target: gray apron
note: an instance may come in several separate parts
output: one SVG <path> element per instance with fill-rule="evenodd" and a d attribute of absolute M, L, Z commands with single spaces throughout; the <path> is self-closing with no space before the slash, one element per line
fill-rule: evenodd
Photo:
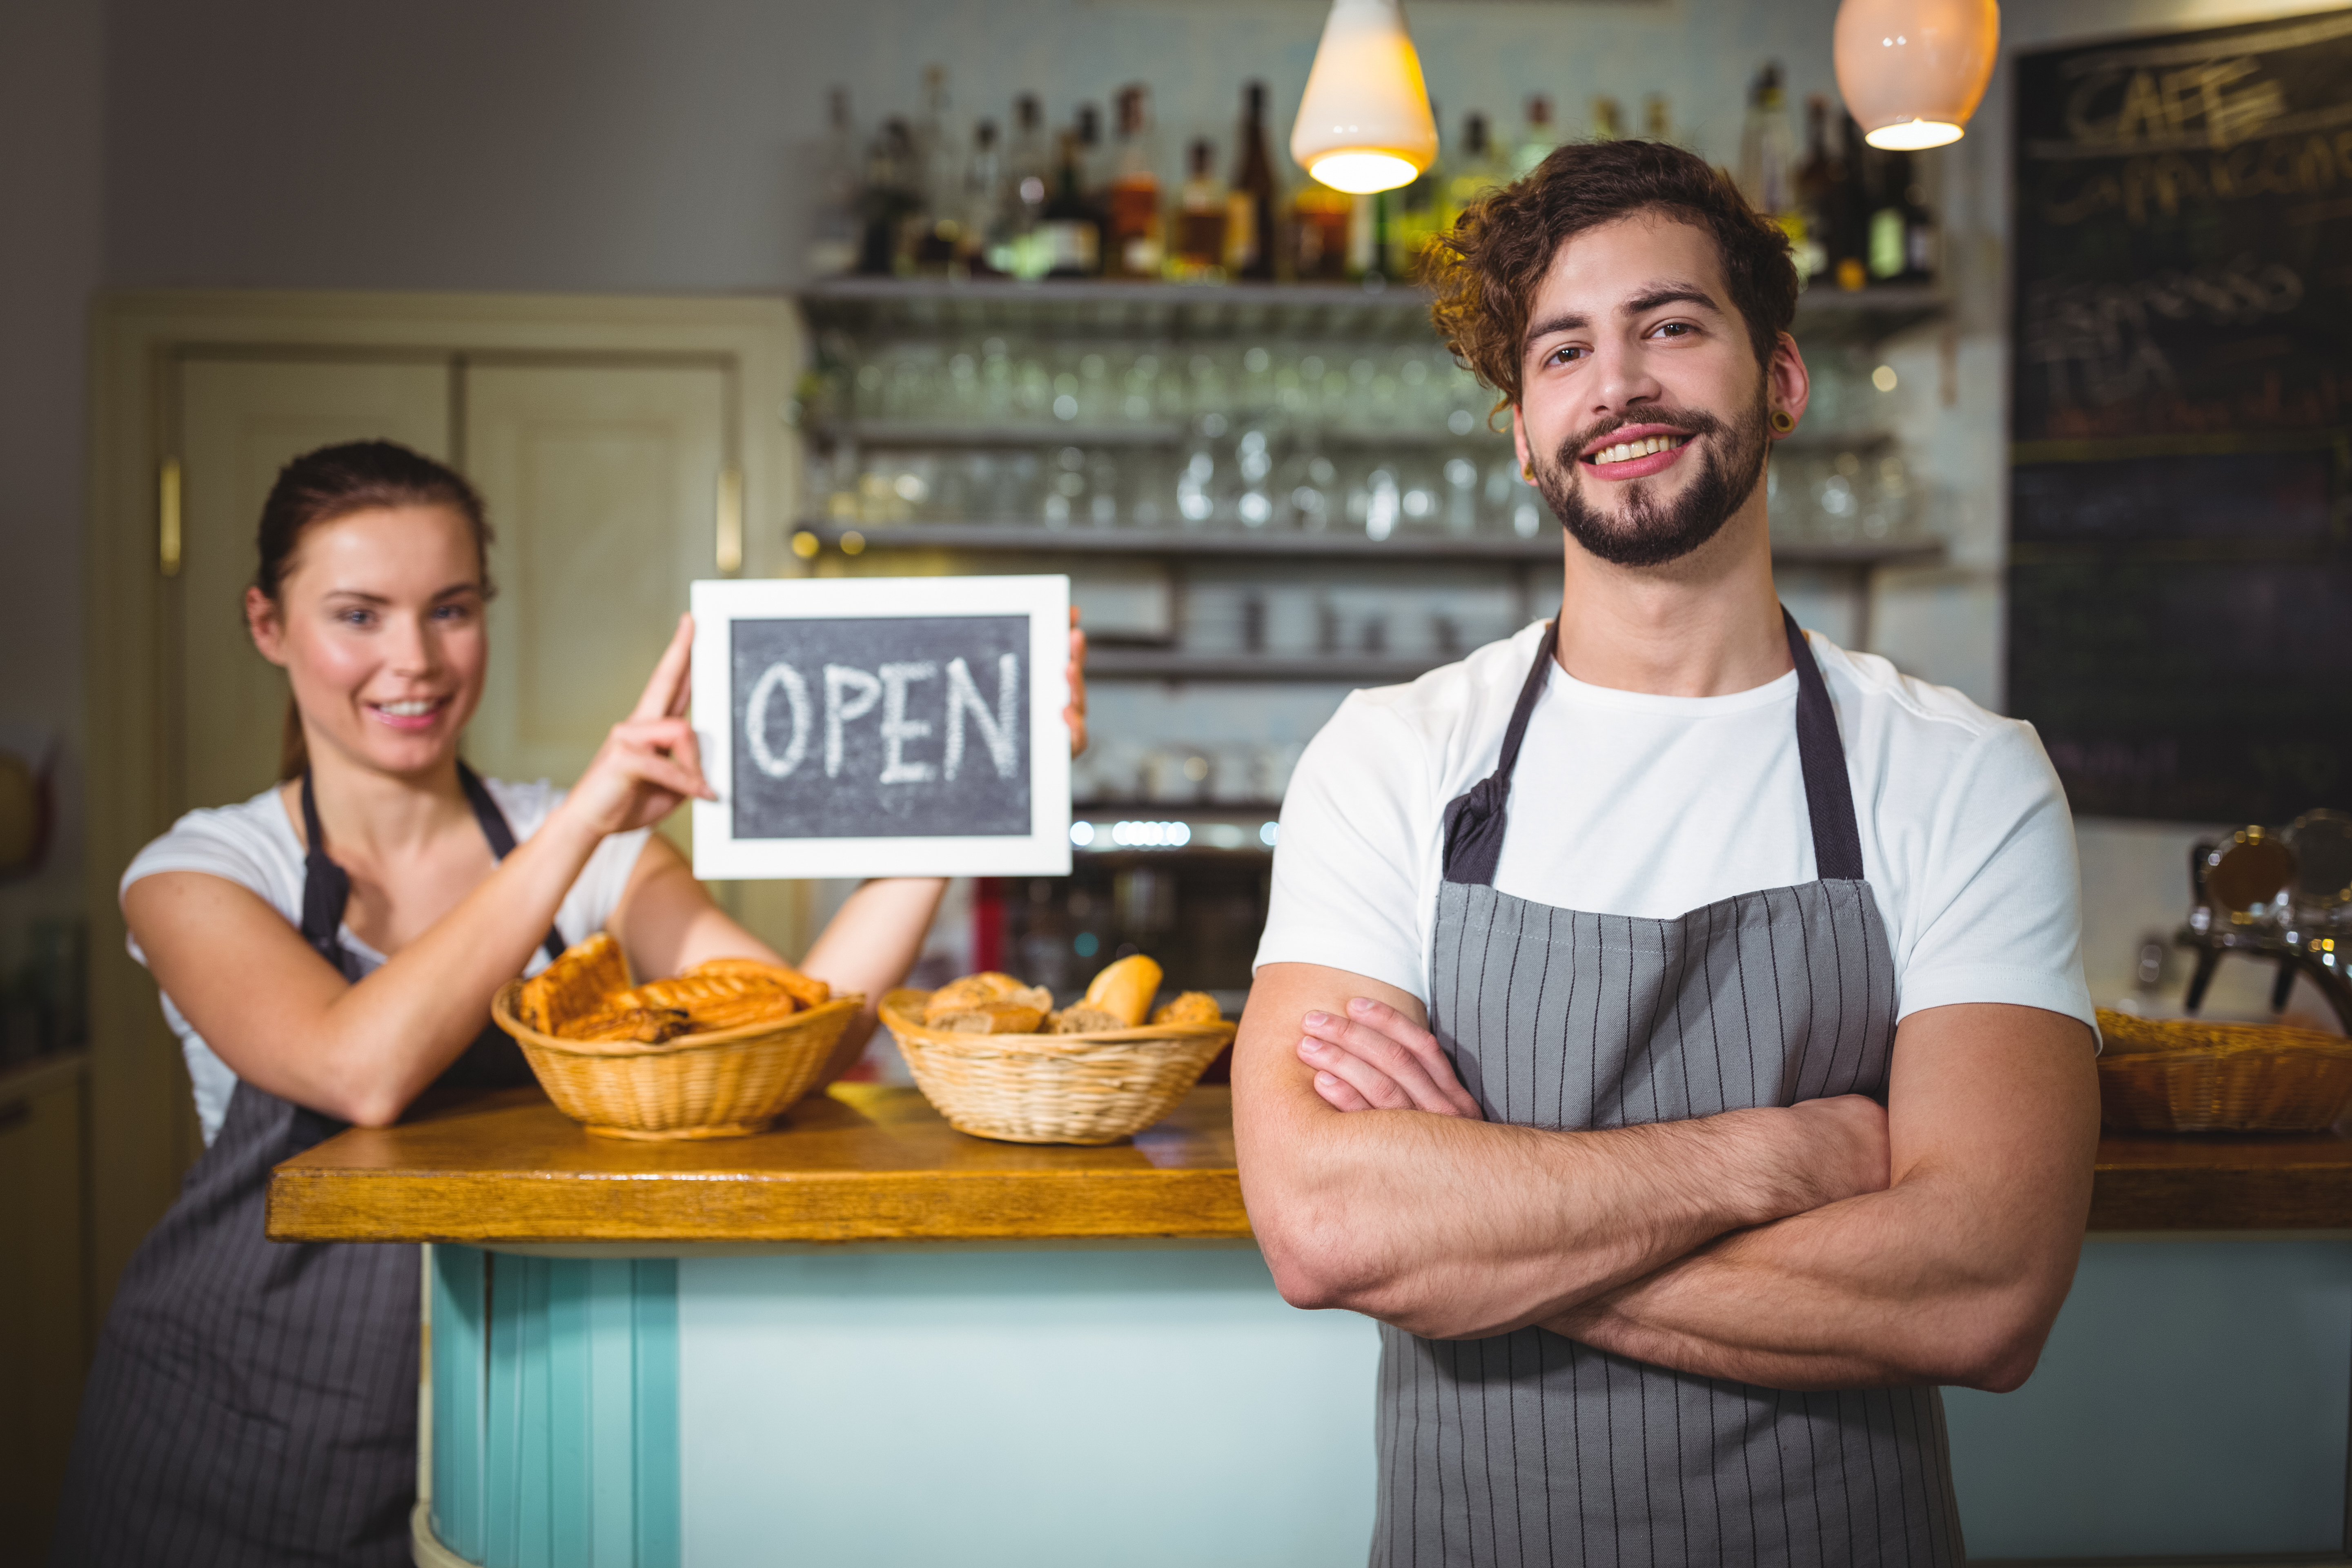
<path fill-rule="evenodd" d="M 346 1125 L 239 1080 L 215 1139 L 184 1180 L 181 1197 L 143 1242 L 121 1276 L 88 1380 L 49 1560 L 54 1568 L 392 1568 L 410 1563 L 409 1513 L 416 1495 L 420 1255 L 415 1245 L 271 1243 L 263 1233 L 269 1172 Z M 355 984 L 361 966 L 339 938 L 350 879 L 327 855 L 309 776 L 300 792 L 308 845 L 301 931 L 311 946 Z M 534 1081 L 517 1045 L 489 1025 L 434 1086 L 515 1087 Z M 509 826 L 480 780 L 460 763 L 460 779 L 493 855 L 501 860 L 516 845 Z M 553 929 L 544 941 L 551 959 L 564 945 Z"/>
<path fill-rule="evenodd" d="M 1963 1559 L 1939 1395 L 1931 1386 L 1798 1394 L 1680 1373 L 1612 1354 L 1535 1327 L 1480 1341 L 1429 1341 L 1383 1324 L 1378 1426 L 1379 1501 L 1371 1563 L 1386 1565 L 1874 1563 L 1960 1564 Z M 1896 1007 L 1890 943 L 1864 873 L 1854 808 L 1828 692 L 1801 633 L 1783 611 L 1800 684 L 1795 721 L 1820 881 L 1745 894 L 1667 920 L 1591 914 L 1538 904 L 1495 890 L 1510 780 L 1526 729 L 1555 656 L 1557 621 L 1544 638 L 1507 731 L 1496 772 L 1449 805 L 1429 980 L 1430 1026 L 1487 1120 L 1563 1131 L 1654 1123 L 1853 1092 L 1884 1099 Z"/>

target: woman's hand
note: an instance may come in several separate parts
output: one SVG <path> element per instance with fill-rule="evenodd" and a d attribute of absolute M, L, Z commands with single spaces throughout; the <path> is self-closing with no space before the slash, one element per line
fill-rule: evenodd
<path fill-rule="evenodd" d="M 692 616 L 685 615 L 630 716 L 613 726 L 602 746 L 562 805 L 562 811 L 599 836 L 623 832 L 657 823 L 687 798 L 718 799 L 700 769 L 698 742 L 685 715 L 689 702 Z"/>
<path fill-rule="evenodd" d="M 1078 628 L 1079 612 L 1075 605 L 1070 610 L 1071 633 L 1069 637 L 1070 658 L 1066 672 L 1071 699 L 1063 714 L 1070 732 L 1072 757 L 1084 752 L 1087 743 L 1087 703 L 1084 671 L 1087 649 L 1086 634 Z"/>
<path fill-rule="evenodd" d="M 1360 996 L 1349 1001 L 1347 1018 L 1318 1011 L 1306 1014 L 1297 1055 L 1315 1073 L 1313 1087 L 1319 1097 L 1340 1111 L 1382 1109 L 1406 1109 L 1484 1120 L 1475 1100 L 1461 1087 L 1450 1062 L 1432 1035 L 1391 1006 Z"/>

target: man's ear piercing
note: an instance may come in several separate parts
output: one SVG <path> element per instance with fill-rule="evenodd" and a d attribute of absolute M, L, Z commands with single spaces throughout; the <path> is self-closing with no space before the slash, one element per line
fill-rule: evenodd
<path fill-rule="evenodd" d="M 1531 463 L 1523 463 L 1521 471 L 1523 480 L 1530 484 L 1534 482 L 1534 477 Z"/>
<path fill-rule="evenodd" d="M 1793 431 L 1796 422 L 1785 410 L 1776 409 L 1770 413 L 1769 421 L 1772 429 L 1778 434 L 1785 436 Z"/>

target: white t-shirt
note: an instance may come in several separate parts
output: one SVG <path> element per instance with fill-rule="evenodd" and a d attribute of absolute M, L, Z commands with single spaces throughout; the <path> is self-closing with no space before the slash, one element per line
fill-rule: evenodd
<path fill-rule="evenodd" d="M 1864 869 L 1894 946 L 1899 1016 L 1953 1003 L 2017 1003 L 2095 1022 L 2080 958 L 2078 878 L 2071 819 L 2061 785 L 2030 725 L 1987 713 L 1958 692 L 1903 676 L 1879 657 L 1850 654 L 1809 632 L 1835 711 L 1855 804 Z M 1589 912 L 1670 919 L 1740 893 L 1810 882 L 1817 874 L 1794 725 L 1797 672 L 1751 690 L 1713 698 L 1675 698 L 1588 686 L 1554 664 L 1528 730 L 1507 797 L 1507 825 L 1495 886 L 1505 895 Z M 1543 634 L 1540 623 L 1409 684 L 1354 692 L 1307 749 L 1283 803 L 1266 926 L 1255 963 L 1303 962 L 1362 973 L 1426 999 L 1445 805 L 1496 769 L 1507 724 Z"/>
<path fill-rule="evenodd" d="M 192 811 L 139 853 L 123 874 L 119 892 L 142 878 L 164 872 L 193 871 L 216 876 L 254 891 L 299 929 L 305 875 L 305 851 L 275 785 L 240 805 Z M 609 836 L 595 848 L 559 909 L 555 923 L 566 942 L 576 942 L 603 928 L 623 892 L 650 829 Z M 182 1043 L 205 1142 L 209 1145 L 218 1131 L 237 1081 L 235 1073 L 207 1047 L 171 1000 L 159 992 L 165 1018 Z M 519 844 L 531 837 L 565 795 L 544 780 L 527 784 L 484 780 Z M 340 938 L 366 973 L 383 963 L 384 956 L 355 936 L 345 923 Z M 542 945 L 535 947 L 525 973 L 535 973 L 549 961 Z M 135 939 L 125 937 L 129 952 L 143 965 L 147 962 Z"/>

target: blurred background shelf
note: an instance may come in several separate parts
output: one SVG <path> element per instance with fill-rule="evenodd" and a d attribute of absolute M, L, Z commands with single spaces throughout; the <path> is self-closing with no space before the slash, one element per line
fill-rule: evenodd
<path fill-rule="evenodd" d="M 1543 563 L 1559 561 L 1561 548 L 1556 531 L 1533 538 L 1405 534 L 1377 541 L 1357 532 L 1256 534 L 1204 531 L 1073 528 L 1057 530 L 1024 523 L 939 523 L 862 524 L 810 521 L 800 525 L 825 548 L 839 550 L 845 537 L 855 534 L 860 553 L 894 549 L 1158 557 L 1344 559 L 1352 561 Z M 1941 540 L 1911 538 L 1900 541 L 1775 542 L 1774 559 L 1789 564 L 1860 567 L 1927 563 L 1942 558 L 1945 547 Z"/>
<path fill-rule="evenodd" d="M 1033 336 L 1224 338 L 1255 333 L 1273 337 L 1391 338 L 1427 334 L 1429 294 L 1410 285 L 1235 283 L 1200 285 L 1151 282 L 963 280 L 851 277 L 821 281 L 803 289 L 800 297 L 812 328 L 866 335 L 902 336 L 1007 329 Z M 1945 312 L 1948 300 L 1937 286 L 1888 284 L 1844 293 L 1822 283 L 1801 295 L 1794 331 L 1801 342 L 1856 342 L 1889 337 Z"/>

